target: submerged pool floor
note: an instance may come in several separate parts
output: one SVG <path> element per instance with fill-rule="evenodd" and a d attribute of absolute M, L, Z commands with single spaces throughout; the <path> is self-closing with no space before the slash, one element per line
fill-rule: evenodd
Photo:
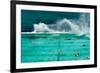
<path fill-rule="evenodd" d="M 21 34 L 21 61 L 22 63 L 33 62 L 44 62 L 59 61 L 66 61 L 81 60 L 89 60 L 90 58 L 90 41 L 89 37 L 87 37 L 84 35 L 80 36 L 73 34 L 45 34 L 41 33 L 43 34 Z"/>

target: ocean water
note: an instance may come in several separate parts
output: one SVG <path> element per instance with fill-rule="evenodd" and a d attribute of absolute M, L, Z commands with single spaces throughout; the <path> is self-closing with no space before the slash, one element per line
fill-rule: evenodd
<path fill-rule="evenodd" d="M 23 63 L 27 63 L 34 62 L 32 63 L 41 62 L 45 62 L 60 61 L 72 61 L 76 60 L 74 61 L 79 60 L 89 60 L 90 58 L 90 38 L 88 37 L 85 36 L 87 35 L 80 35 L 69 33 L 46 33 L 36 34 L 38 33 L 31 34 L 27 34 L 23 33 L 25 34 L 22 33 L 21 36 L 21 62 Z"/>

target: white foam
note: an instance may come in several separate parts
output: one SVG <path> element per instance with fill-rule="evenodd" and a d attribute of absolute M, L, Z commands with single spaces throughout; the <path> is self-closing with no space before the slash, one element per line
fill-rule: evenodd
<path fill-rule="evenodd" d="M 42 22 L 41 22 L 37 24 L 33 24 L 33 25 L 34 31 L 33 29 L 32 33 L 42 33 L 46 32 L 51 33 L 73 33 L 79 35 L 85 35 L 89 37 L 90 33 L 90 29 L 89 24 L 90 26 L 89 21 L 89 19 L 85 13 L 83 14 L 81 14 L 80 18 L 77 20 L 73 20 L 65 18 L 62 19 L 58 21 L 57 20 L 55 24 L 46 24 Z M 49 26 L 53 25 L 52 26 L 52 27 Z"/>

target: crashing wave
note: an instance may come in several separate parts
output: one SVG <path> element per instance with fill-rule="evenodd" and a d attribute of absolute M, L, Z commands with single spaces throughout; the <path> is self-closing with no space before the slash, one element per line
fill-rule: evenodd
<path fill-rule="evenodd" d="M 87 36 L 91 35 L 90 34 L 90 29 L 89 24 L 90 26 L 89 21 L 86 21 L 90 19 L 86 18 L 86 15 L 84 14 L 82 14 L 78 20 L 73 20 L 65 18 L 61 20 L 55 22 L 57 23 L 53 24 L 46 24 L 41 22 L 37 24 L 33 24 L 33 29 L 34 27 L 33 33 L 38 33 L 36 32 L 40 33 L 39 32 L 45 33 L 43 32 L 54 33 L 72 33 L 80 35 L 84 35 L 85 34 Z"/>

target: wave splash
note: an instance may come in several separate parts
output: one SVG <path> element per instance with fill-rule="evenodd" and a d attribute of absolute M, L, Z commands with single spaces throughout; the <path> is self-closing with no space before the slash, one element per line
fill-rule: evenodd
<path fill-rule="evenodd" d="M 64 18 L 60 20 L 56 21 L 56 23 L 54 24 L 46 24 L 41 22 L 37 24 L 33 24 L 33 28 L 34 28 L 33 32 L 36 33 L 40 32 L 39 33 L 41 32 L 44 33 L 44 32 L 55 33 L 72 33 L 80 35 L 84 35 L 89 36 L 90 34 L 90 29 L 89 16 L 88 18 L 86 14 L 81 14 L 80 18 L 77 20 L 70 19 Z"/>

